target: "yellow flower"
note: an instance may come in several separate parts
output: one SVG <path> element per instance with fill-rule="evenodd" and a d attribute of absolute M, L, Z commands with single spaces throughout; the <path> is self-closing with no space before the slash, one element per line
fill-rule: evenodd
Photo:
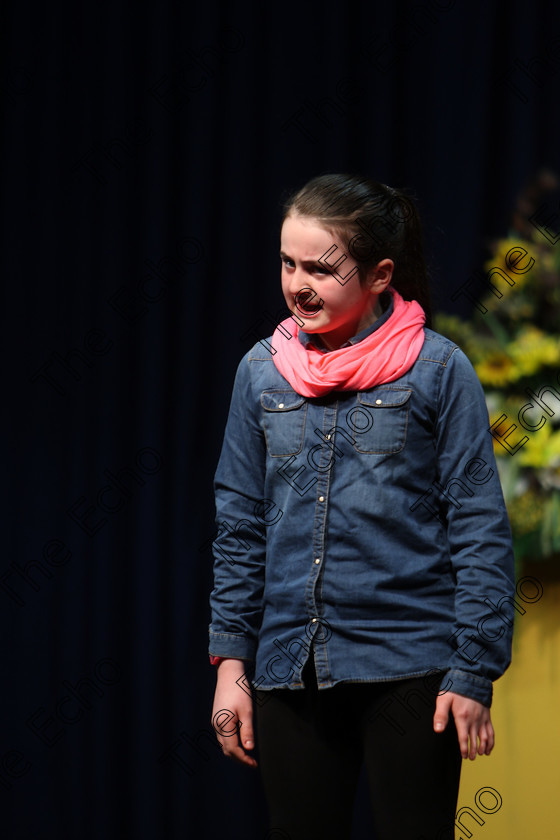
<path fill-rule="evenodd" d="M 502 417 L 502 421 L 496 428 L 494 439 L 494 452 L 496 456 L 509 453 L 508 446 L 515 448 L 526 438 L 523 444 L 512 453 L 517 465 L 535 470 L 547 468 L 560 469 L 560 430 L 557 416 L 549 417 L 545 412 L 538 409 L 531 409 L 526 417 L 519 418 L 519 411 L 529 403 L 529 396 L 518 393 L 506 398 L 498 392 L 489 392 L 485 394 L 491 427 Z M 540 428 L 532 430 L 526 429 L 522 422 L 538 424 L 541 414 L 545 421 Z M 501 442 L 509 428 L 512 434 L 506 438 L 507 446 Z"/>
<path fill-rule="evenodd" d="M 504 278 L 496 274 L 494 280 L 491 275 L 488 279 L 499 289 L 503 296 L 510 293 L 516 287 L 522 286 L 538 266 L 538 260 L 535 245 L 519 238 L 510 237 L 497 242 L 495 251 L 491 258 L 485 263 L 485 269 L 489 274 L 495 267 L 509 276 L 514 285 L 510 285 Z M 492 293 L 491 297 L 498 300 Z"/>
<path fill-rule="evenodd" d="M 525 436 L 530 438 L 530 433 L 526 432 L 519 424 L 517 416 L 518 406 L 512 407 L 505 404 L 497 404 L 486 395 L 487 405 L 489 411 L 490 425 L 494 427 L 495 431 L 492 435 L 494 454 L 496 458 L 507 456 L 505 457 L 517 456 L 521 450 L 517 449 L 515 453 L 510 452 L 510 448 L 515 448 Z M 502 418 L 500 424 L 497 423 Z M 507 430 L 511 430 L 509 435 Z"/>
<path fill-rule="evenodd" d="M 520 465 L 537 469 L 548 468 L 555 468 L 560 466 L 560 431 L 555 431 L 548 416 L 546 422 L 540 429 L 532 432 L 523 432 L 530 439 L 518 451 L 514 456 L 519 458 Z M 539 415 L 534 411 L 531 416 L 535 416 L 536 421 Z M 521 426 L 515 433 L 521 432 Z"/>
<path fill-rule="evenodd" d="M 516 339 L 508 345 L 507 352 L 510 356 L 513 364 L 522 376 L 531 375 L 544 366 L 556 366 L 560 361 L 560 341 L 558 337 L 548 335 L 532 325 L 530 325 L 521 329 Z"/>
<path fill-rule="evenodd" d="M 483 386 L 487 386 L 500 387 L 510 382 L 517 380 L 521 374 L 516 367 L 512 357 L 503 351 L 497 350 L 491 352 L 486 358 L 474 365 L 477 374 Z"/>

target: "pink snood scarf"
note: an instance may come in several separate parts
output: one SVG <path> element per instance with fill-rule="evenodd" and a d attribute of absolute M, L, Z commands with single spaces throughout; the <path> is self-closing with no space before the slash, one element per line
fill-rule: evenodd
<path fill-rule="evenodd" d="M 423 326 L 425 322 L 425 313 L 416 301 L 405 301 L 397 291 L 388 286 L 393 298 L 393 312 L 386 322 L 364 339 L 353 345 L 324 353 L 310 344 L 305 348 L 297 337 L 300 329 L 292 318 L 288 318 L 276 327 L 273 336 L 273 345 L 277 351 L 273 357 L 276 367 L 297 393 L 305 397 L 317 397 L 333 391 L 358 391 L 396 380 L 412 367 L 418 356 L 424 341 Z"/>

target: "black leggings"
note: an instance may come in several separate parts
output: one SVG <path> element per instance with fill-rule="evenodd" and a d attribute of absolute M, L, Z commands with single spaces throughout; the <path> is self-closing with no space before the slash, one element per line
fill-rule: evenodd
<path fill-rule="evenodd" d="M 436 694 L 427 687 L 425 681 L 417 678 L 381 683 L 346 683 L 318 691 L 312 653 L 303 670 L 304 690 L 277 689 L 256 692 L 256 715 L 259 762 L 270 818 L 270 840 L 349 840 L 355 796 L 362 764 L 365 759 L 376 840 L 452 840 L 462 759 L 452 716 L 444 733 L 435 734 L 433 728 Z"/>

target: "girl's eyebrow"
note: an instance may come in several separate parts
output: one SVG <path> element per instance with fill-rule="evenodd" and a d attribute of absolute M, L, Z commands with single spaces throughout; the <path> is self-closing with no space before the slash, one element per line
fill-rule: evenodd
<path fill-rule="evenodd" d="M 324 270 L 327 267 L 321 263 L 319 259 L 313 260 L 301 260 L 303 267 L 319 267 Z M 292 258 L 283 251 L 281 249 L 279 253 L 281 259 L 288 259 L 294 262 L 293 258 Z"/>

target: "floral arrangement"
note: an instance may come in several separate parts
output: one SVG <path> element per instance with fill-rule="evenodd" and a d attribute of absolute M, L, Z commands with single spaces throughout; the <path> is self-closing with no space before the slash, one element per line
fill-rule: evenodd
<path fill-rule="evenodd" d="M 560 397 L 560 355 L 560 236 L 554 234 L 545 220 L 555 216 L 550 204 L 543 203 L 543 195 L 559 188 L 555 176 L 546 172 L 540 174 L 519 199 L 508 236 L 493 244 L 492 255 L 485 265 L 487 273 L 479 298 L 472 296 L 474 313 L 469 323 L 453 315 L 438 313 L 435 318 L 435 329 L 455 341 L 470 359 L 484 388 L 494 441 L 494 449 L 514 538 L 516 558 L 549 559 L 560 554 Z"/>

